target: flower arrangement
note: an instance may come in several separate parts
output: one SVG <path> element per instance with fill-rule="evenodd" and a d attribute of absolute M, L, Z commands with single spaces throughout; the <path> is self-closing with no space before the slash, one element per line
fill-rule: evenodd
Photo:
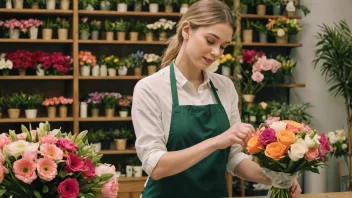
<path fill-rule="evenodd" d="M 42 103 L 42 105 L 47 107 L 50 106 L 56 106 L 60 104 L 61 102 L 58 97 L 54 97 L 50 98 L 46 98 Z"/>
<path fill-rule="evenodd" d="M 91 20 L 90 27 L 92 31 L 100 31 L 101 27 L 101 21 L 97 20 L 93 20 L 92 22 Z"/>
<path fill-rule="evenodd" d="M 76 135 L 62 132 L 60 128 L 51 130 L 50 123 L 40 123 L 36 130 L 28 129 L 23 125 L 21 127 L 22 133 L 16 135 L 15 131 L 9 129 L 9 133 L 4 133 L 0 135 L 1 140 L 1 169 L 0 174 L 2 179 L 1 182 L 3 196 L 10 197 L 60 197 L 64 198 L 75 197 L 116 197 L 118 189 L 118 182 L 114 166 L 106 164 L 99 163 L 102 156 L 95 153 L 93 145 L 89 145 L 86 141 L 87 130 Z"/>
<path fill-rule="evenodd" d="M 290 19 L 283 17 L 275 19 L 269 19 L 269 23 L 266 26 L 269 32 L 271 32 L 275 35 L 279 37 L 282 37 L 286 35 L 295 35 L 302 31 L 302 28 L 301 28 L 299 23 L 298 23 L 297 19 Z"/>
<path fill-rule="evenodd" d="M 100 103 L 101 104 L 104 97 L 104 93 L 94 92 L 88 94 L 89 98 L 87 99 L 87 103 L 91 105 L 92 109 L 96 109 L 99 108 Z"/>
<path fill-rule="evenodd" d="M 292 59 L 288 57 L 284 57 L 280 55 L 276 57 L 276 60 L 280 62 L 281 64 L 280 72 L 284 75 L 292 75 L 293 70 L 297 63 L 297 62 Z"/>
<path fill-rule="evenodd" d="M 24 27 L 28 29 L 28 28 L 33 27 L 37 28 L 43 25 L 43 22 L 41 20 L 35 19 L 29 18 L 31 19 L 25 20 L 22 21 Z"/>
<path fill-rule="evenodd" d="M 117 101 L 122 97 L 120 93 L 111 92 L 111 93 L 106 92 L 105 94 L 104 92 L 103 102 L 105 109 L 115 109 L 116 105 L 117 105 Z"/>
<path fill-rule="evenodd" d="M 10 52 L 5 55 L 5 59 L 12 61 L 13 65 L 13 68 L 17 69 L 20 68 L 30 68 L 34 69 L 36 66 L 34 61 L 32 58 L 32 54 L 30 51 L 24 50 L 18 50 L 14 52 Z"/>
<path fill-rule="evenodd" d="M 160 19 L 153 24 L 157 27 L 156 30 L 160 32 L 172 32 L 175 28 L 176 22 L 169 20 L 167 20 L 163 18 Z"/>
<path fill-rule="evenodd" d="M 327 133 L 327 137 L 332 147 L 333 148 L 332 153 L 336 158 L 340 157 L 344 157 L 348 165 L 347 159 L 348 153 L 348 141 L 347 134 L 344 129 L 340 129 L 338 130 L 332 131 Z"/>
<path fill-rule="evenodd" d="M 56 23 L 55 26 L 59 29 L 68 29 L 70 28 L 70 24 L 69 21 L 71 21 L 64 18 L 57 17 L 56 19 Z"/>
<path fill-rule="evenodd" d="M 9 19 L 11 20 L 6 20 L 4 23 L 4 27 L 6 27 L 6 28 L 11 30 L 16 29 L 21 29 L 22 26 L 23 28 L 23 24 L 21 23 L 22 22 L 16 19 Z"/>
<path fill-rule="evenodd" d="M 54 52 L 50 54 L 42 53 L 43 54 L 39 54 L 38 60 L 37 58 L 39 64 L 40 62 L 45 70 L 45 74 L 48 75 L 65 75 L 69 73 L 73 68 L 72 67 L 72 59 L 70 56 L 66 56 L 64 55 L 60 52 Z"/>
<path fill-rule="evenodd" d="M 0 69 L 2 72 L 3 76 L 7 76 L 12 68 L 13 68 L 13 64 L 11 60 L 6 60 L 5 57 L 6 54 L 1 54 L 0 57 Z"/>
<path fill-rule="evenodd" d="M 289 190 L 292 184 L 292 180 L 296 178 L 300 172 L 309 171 L 319 173 L 318 167 L 324 166 L 325 163 L 328 159 L 328 155 L 330 151 L 330 146 L 323 132 L 320 137 L 317 131 L 312 129 L 304 123 L 299 123 L 292 120 L 282 120 L 281 122 L 279 117 L 271 117 L 259 126 L 255 135 L 247 143 L 246 151 L 250 154 L 258 158 L 260 165 L 264 168 L 266 175 L 273 181 L 270 196 L 272 198 L 289 198 L 290 194 Z"/>
<path fill-rule="evenodd" d="M 132 96 L 124 96 L 118 100 L 118 106 L 120 107 L 121 111 L 128 111 L 131 106 L 132 102 Z"/>
<path fill-rule="evenodd" d="M 61 96 L 57 99 L 60 101 L 60 105 L 62 106 L 71 105 L 73 103 L 73 99 L 71 98 L 66 98 L 62 96 Z"/>
<path fill-rule="evenodd" d="M 131 59 L 132 61 L 133 67 L 141 67 L 144 60 L 144 52 L 139 50 L 135 53 L 130 54 Z"/>
<path fill-rule="evenodd" d="M 229 54 L 222 55 L 222 56 L 219 60 L 219 61 L 222 66 L 226 66 L 227 67 L 233 68 L 235 63 L 235 59 L 232 55 L 228 53 Z"/>
<path fill-rule="evenodd" d="M 150 54 L 144 54 L 144 57 L 143 57 L 145 61 L 146 61 L 148 65 L 159 65 L 161 61 L 161 57 L 158 55 L 152 53 Z"/>
<path fill-rule="evenodd" d="M 119 62 L 119 58 L 118 58 L 113 55 L 107 57 L 105 57 L 104 60 L 105 63 L 108 68 L 112 68 L 116 69 L 118 66 Z"/>
<path fill-rule="evenodd" d="M 79 56 L 79 65 L 82 66 L 92 66 L 92 67 L 96 66 L 96 57 L 89 51 L 80 51 Z"/>
<path fill-rule="evenodd" d="M 253 49 L 249 50 L 250 49 L 243 49 L 242 51 L 243 59 L 240 60 L 241 63 L 250 64 L 252 64 L 258 60 L 258 58 L 260 58 L 265 55 L 264 54 L 262 51 L 257 51 Z"/>
<path fill-rule="evenodd" d="M 88 32 L 89 34 L 90 30 L 90 26 L 88 22 L 88 17 L 85 17 L 81 19 L 81 23 L 79 23 L 79 29 L 80 33 L 84 32 Z"/>

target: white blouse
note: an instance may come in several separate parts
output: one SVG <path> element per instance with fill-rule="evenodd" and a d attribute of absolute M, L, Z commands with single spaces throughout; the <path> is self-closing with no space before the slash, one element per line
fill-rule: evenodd
<path fill-rule="evenodd" d="M 135 145 L 138 156 L 142 163 L 142 167 L 145 172 L 150 175 L 163 154 L 167 152 L 166 146 L 168 139 L 171 119 L 172 105 L 172 97 L 170 83 L 170 67 L 167 66 L 156 73 L 141 80 L 135 86 L 133 95 L 132 116 L 133 123 L 137 139 Z M 231 126 L 240 121 L 240 116 L 238 110 L 238 96 L 233 83 L 228 77 L 214 73 L 204 72 L 204 81 L 199 87 L 197 92 L 190 81 L 186 79 L 175 65 L 175 75 L 179 101 L 179 105 L 200 105 L 215 104 L 216 100 L 213 95 L 209 81 L 211 79 L 214 85 L 218 90 L 218 95 L 229 119 Z M 227 170 L 234 175 L 234 169 L 244 158 L 251 158 L 242 152 L 242 147 L 238 144 L 233 144 L 231 148 L 227 165 Z"/>

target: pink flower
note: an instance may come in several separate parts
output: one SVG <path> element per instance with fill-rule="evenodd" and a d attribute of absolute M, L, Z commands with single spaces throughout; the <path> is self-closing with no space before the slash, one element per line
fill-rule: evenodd
<path fill-rule="evenodd" d="M 270 59 L 272 66 L 272 73 L 276 73 L 280 68 L 281 67 L 281 63 L 274 59 Z"/>
<path fill-rule="evenodd" d="M 35 162 L 30 159 L 26 158 L 22 158 L 22 159 L 15 161 L 13 165 L 13 169 L 15 174 L 15 177 L 24 182 L 24 183 L 31 184 L 37 177 L 36 172 L 35 174 L 36 166 Z"/>
<path fill-rule="evenodd" d="M 310 162 L 314 160 L 319 156 L 319 152 L 318 148 L 309 148 L 307 153 L 304 155 L 306 156 L 304 156 L 307 161 Z"/>
<path fill-rule="evenodd" d="M 320 140 L 319 151 L 319 155 L 324 163 L 325 160 L 325 156 L 330 152 L 330 148 L 331 149 L 327 139 L 326 138 L 325 133 L 322 133 L 319 142 Z"/>
<path fill-rule="evenodd" d="M 59 184 L 58 189 L 58 194 L 59 194 L 61 198 L 76 198 L 79 193 L 79 185 L 78 181 L 74 178 L 68 178 Z"/>
<path fill-rule="evenodd" d="M 64 169 L 66 172 L 71 173 L 79 171 L 82 171 L 83 169 L 84 164 L 79 157 L 73 154 L 69 153 L 68 154 L 66 162 L 66 165 Z"/>
<path fill-rule="evenodd" d="M 23 157 L 29 159 L 33 161 L 37 160 L 37 151 L 33 151 L 25 150 L 24 153 Z"/>
<path fill-rule="evenodd" d="M 46 181 L 50 181 L 54 179 L 56 177 L 57 173 L 57 165 L 52 159 L 48 158 L 42 158 L 37 161 L 37 168 L 38 174 L 40 178 Z"/>
<path fill-rule="evenodd" d="M 280 117 L 272 117 L 268 118 L 265 122 L 266 125 L 270 125 L 274 122 L 280 121 Z"/>
<path fill-rule="evenodd" d="M 0 165 L 4 165 L 3 164 L 5 160 L 5 158 L 2 152 L 0 150 Z"/>
<path fill-rule="evenodd" d="M 258 62 L 260 63 L 261 69 L 261 70 L 266 71 L 268 71 L 272 69 L 272 65 L 270 61 L 268 60 L 267 60 L 266 56 L 261 57 L 263 58 L 259 58 Z"/>
<path fill-rule="evenodd" d="M 88 158 L 87 157 L 84 161 L 83 170 L 84 170 L 82 174 L 85 179 L 89 181 L 93 179 L 95 176 L 95 168 L 90 159 Z"/>
<path fill-rule="evenodd" d="M 35 142 L 36 141 L 36 137 L 37 131 L 35 130 L 31 130 L 32 142 Z"/>
<path fill-rule="evenodd" d="M 252 78 L 251 76 L 252 80 L 253 80 L 259 83 L 263 81 L 264 77 L 265 76 L 261 73 L 259 72 L 255 72 L 252 74 Z"/>
<path fill-rule="evenodd" d="M 102 190 L 101 188 L 101 192 L 104 198 L 115 198 L 117 197 L 118 187 L 119 184 L 117 178 L 115 177 L 113 177 L 110 179 L 104 184 Z"/>
<path fill-rule="evenodd" d="M 48 143 L 49 144 L 56 144 L 58 140 L 54 135 L 48 135 L 46 136 L 40 137 L 39 141 L 40 145 Z"/>
<path fill-rule="evenodd" d="M 303 123 L 302 122 L 300 131 L 302 131 L 309 134 L 314 131 L 307 125 Z"/>
<path fill-rule="evenodd" d="M 252 71 L 253 73 L 258 71 L 259 73 L 261 70 L 261 64 L 258 62 L 260 61 L 256 62 L 253 66 Z"/>
<path fill-rule="evenodd" d="M 12 141 L 9 137 L 5 136 L 7 135 L 3 133 L 3 134 L 0 135 L 0 149 L 3 149 L 4 146 L 10 144 Z"/>
<path fill-rule="evenodd" d="M 95 169 L 95 172 L 97 176 L 101 176 L 103 174 L 109 174 L 107 173 L 115 174 L 116 172 L 115 166 L 111 165 L 103 164 L 98 165 Z"/>
<path fill-rule="evenodd" d="M 267 128 L 269 129 L 266 129 L 260 134 L 259 139 L 262 144 L 265 145 L 269 144 L 276 141 L 276 133 L 274 129 Z"/>
<path fill-rule="evenodd" d="M 72 152 L 77 152 L 78 148 L 73 141 L 67 138 L 59 138 L 57 144 L 59 148 L 65 151 Z"/>
<path fill-rule="evenodd" d="M 2 183 L 5 175 L 4 174 L 4 170 L 2 165 L 0 165 L 0 185 Z"/>
<path fill-rule="evenodd" d="M 26 140 L 27 135 L 28 134 L 24 132 L 24 133 L 17 134 L 16 136 L 17 140 Z"/>
<path fill-rule="evenodd" d="M 63 151 L 55 145 L 53 144 L 47 144 L 47 143 L 40 146 L 40 153 L 45 157 L 55 160 L 62 160 L 63 156 Z"/>

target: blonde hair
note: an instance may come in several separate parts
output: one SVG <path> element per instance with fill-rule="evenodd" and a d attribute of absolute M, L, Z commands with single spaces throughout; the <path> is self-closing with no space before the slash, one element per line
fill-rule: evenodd
<path fill-rule="evenodd" d="M 235 19 L 232 13 L 230 8 L 223 2 L 219 0 L 200 0 L 190 6 L 187 12 L 183 16 L 180 20 L 177 26 L 176 34 L 169 39 L 167 48 L 164 52 L 162 59 L 161 68 L 162 68 L 170 64 L 172 60 L 176 57 L 179 52 L 183 42 L 182 29 L 183 24 L 187 22 L 190 23 L 191 29 L 195 30 L 200 27 L 213 25 L 219 23 L 228 23 L 233 29 L 233 36 L 235 32 Z"/>

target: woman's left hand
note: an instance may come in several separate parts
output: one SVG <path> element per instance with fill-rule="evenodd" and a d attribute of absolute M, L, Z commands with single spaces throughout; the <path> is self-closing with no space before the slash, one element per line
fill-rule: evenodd
<path fill-rule="evenodd" d="M 298 198 L 298 197 L 301 193 L 302 192 L 301 188 L 296 179 L 295 179 L 292 184 L 291 190 L 291 194 L 292 198 Z"/>

